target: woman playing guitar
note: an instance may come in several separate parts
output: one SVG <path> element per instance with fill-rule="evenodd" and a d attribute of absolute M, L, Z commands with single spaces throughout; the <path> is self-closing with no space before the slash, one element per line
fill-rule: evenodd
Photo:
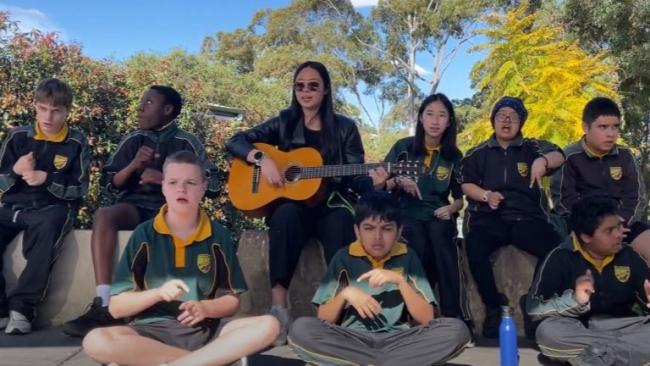
<path fill-rule="evenodd" d="M 276 116 L 255 127 L 235 135 L 227 142 L 227 150 L 237 158 L 258 166 L 263 179 L 274 186 L 281 186 L 287 183 L 276 162 L 254 147 L 253 143 L 263 143 L 276 146 L 283 152 L 302 147 L 312 147 L 320 152 L 325 164 L 356 164 L 364 162 L 364 151 L 359 132 L 354 121 L 344 116 L 334 113 L 331 81 L 326 67 L 319 62 L 307 61 L 299 66 L 294 74 L 291 105 Z M 272 290 L 272 304 L 271 313 L 280 320 L 282 327 L 276 345 L 285 344 L 290 314 L 287 307 L 287 291 L 301 252 L 309 237 L 316 236 L 323 246 L 326 262 L 330 260 L 337 250 L 354 241 L 353 218 L 350 212 L 344 208 L 331 208 L 324 202 L 311 207 L 302 202 L 285 200 L 277 204 L 266 218 L 266 222 L 269 227 L 269 243 L 270 279 Z M 362 193 L 373 189 L 373 183 L 380 185 L 379 181 L 385 181 L 387 173 L 383 168 L 378 168 L 367 175 L 348 177 L 338 180 L 327 178 L 324 182 L 326 196 L 349 189 Z"/>

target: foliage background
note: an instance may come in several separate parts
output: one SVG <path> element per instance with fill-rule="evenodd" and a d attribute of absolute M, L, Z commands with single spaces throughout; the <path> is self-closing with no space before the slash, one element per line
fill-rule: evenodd
<path fill-rule="evenodd" d="M 583 106 L 592 96 L 607 95 L 622 103 L 625 116 L 623 139 L 636 151 L 646 179 L 650 170 L 650 75 L 647 67 L 650 55 L 650 0 L 598 1 L 592 0 L 540 1 L 462 1 L 408 0 L 409 7 L 400 5 L 400 1 L 381 0 L 366 18 L 346 0 L 294 0 L 285 8 L 260 10 L 245 28 L 206 36 L 200 52 L 194 54 L 178 49 L 166 54 L 138 53 L 123 62 L 91 59 L 83 54 L 82 45 L 63 42 L 57 34 L 21 31 L 7 13 L 0 13 L 0 141 L 11 127 L 33 123 L 32 92 L 40 79 L 57 76 L 69 82 L 76 94 L 68 123 L 87 133 L 92 150 L 91 190 L 78 215 L 78 227 L 89 228 L 97 206 L 111 202 L 112 197 L 101 191 L 100 173 L 102 164 L 115 149 L 121 137 L 136 127 L 135 116 L 140 95 L 152 84 L 168 84 L 180 91 L 186 101 L 179 119 L 181 126 L 201 138 L 211 158 L 222 168 L 224 183 L 229 164 L 222 145 L 234 132 L 254 125 L 276 114 L 289 103 L 291 77 L 296 65 L 309 58 L 325 62 L 332 75 L 337 110 L 358 120 L 368 161 L 380 161 L 397 139 L 408 135 L 420 99 L 436 90 L 447 63 L 452 62 L 455 54 L 451 45 L 467 41 L 479 33 L 488 40 L 474 48 L 487 55 L 469 71 L 475 92 L 470 98 L 453 101 L 460 126 L 459 143 L 463 151 L 490 136 L 489 111 L 496 100 L 505 94 L 523 97 L 530 115 L 523 132 L 528 136 L 547 139 L 561 146 L 581 137 L 580 117 Z M 262 223 L 247 220 L 229 204 L 225 190 L 219 198 L 204 203 L 210 214 L 234 229 L 235 234 L 247 227 L 259 227 Z M 209 103 L 241 108 L 247 112 L 242 122 L 216 122 L 208 115 Z M 415 69 L 415 55 L 426 54 L 434 61 L 428 90 L 421 90 L 414 81 L 426 81 Z M 381 110 L 375 121 L 368 112 L 369 100 Z"/>

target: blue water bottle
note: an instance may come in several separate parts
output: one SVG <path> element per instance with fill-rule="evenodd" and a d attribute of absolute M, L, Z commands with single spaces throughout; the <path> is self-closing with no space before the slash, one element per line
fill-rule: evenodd
<path fill-rule="evenodd" d="M 500 366 L 518 366 L 517 332 L 515 323 L 512 317 L 512 309 L 508 306 L 502 306 L 502 317 L 499 329 L 500 362 Z"/>

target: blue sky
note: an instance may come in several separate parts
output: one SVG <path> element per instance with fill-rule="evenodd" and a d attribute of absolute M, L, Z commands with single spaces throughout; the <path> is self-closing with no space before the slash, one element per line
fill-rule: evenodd
<path fill-rule="evenodd" d="M 9 11 L 13 20 L 19 20 L 24 30 L 34 27 L 47 31 L 56 31 L 67 41 L 74 41 L 82 45 L 85 54 L 95 58 L 109 58 L 122 61 L 138 51 L 151 51 L 163 54 L 175 48 L 183 48 L 191 52 L 198 51 L 205 36 L 213 35 L 219 31 L 230 31 L 247 26 L 257 10 L 265 8 L 279 8 L 287 5 L 291 0 L 244 0 L 226 1 L 204 0 L 133 1 L 117 0 L 107 1 L 85 0 L 64 0 L 60 1 L 42 0 L 0 0 L 0 10 Z M 469 97 L 473 94 L 468 77 L 472 66 L 483 56 L 477 53 L 466 53 L 467 46 L 456 57 L 444 76 L 438 91 L 445 93 L 452 99 Z M 430 56 L 422 54 L 416 61 L 425 71 L 424 78 L 429 79 L 426 70 L 431 70 L 432 61 Z M 366 5 L 376 2 L 372 0 L 353 0 L 361 12 L 367 14 L 370 8 Z M 428 90 L 427 85 L 421 84 L 423 90 Z"/>

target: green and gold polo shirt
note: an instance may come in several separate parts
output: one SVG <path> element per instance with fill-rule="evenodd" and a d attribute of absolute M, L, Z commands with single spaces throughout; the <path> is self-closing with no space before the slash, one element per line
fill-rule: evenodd
<path fill-rule="evenodd" d="M 155 218 L 141 224 L 135 229 L 115 270 L 111 290 L 111 296 L 130 291 L 140 291 L 157 288 L 172 279 L 184 280 L 191 292 L 183 294 L 179 300 L 170 302 L 161 302 L 144 311 L 136 316 L 135 323 L 147 323 L 176 318 L 180 313 L 178 306 L 184 301 L 212 299 L 225 294 L 238 294 L 246 291 L 247 287 L 236 254 L 236 249 L 232 241 L 228 230 L 215 221 L 211 221 L 205 212 L 201 211 L 199 223 L 195 232 L 187 239 L 183 240 L 173 235 L 164 219 L 168 208 L 165 204 Z"/>
<path fill-rule="evenodd" d="M 367 254 L 360 242 L 356 241 L 347 247 L 340 249 L 332 259 L 316 293 L 312 300 L 313 304 L 320 305 L 326 303 L 336 296 L 340 290 L 347 286 L 354 286 L 371 295 L 382 307 L 381 313 L 373 319 L 363 319 L 352 306 L 346 305 L 341 318 L 341 326 L 355 330 L 374 332 L 391 332 L 408 329 L 410 317 L 397 285 L 389 284 L 376 288 L 370 287 L 367 281 L 357 282 L 357 278 L 370 270 L 379 268 L 395 271 L 402 274 L 415 289 L 430 303 L 435 304 L 436 300 L 424 273 L 421 263 L 415 254 L 404 243 L 396 243 L 387 256 L 379 261 Z"/>
<path fill-rule="evenodd" d="M 431 220 L 435 218 L 434 212 L 439 208 L 451 204 L 450 197 L 454 200 L 462 198 L 463 194 L 457 179 L 459 171 L 459 164 L 462 154 L 458 150 L 456 157 L 452 159 L 446 159 L 442 156 L 440 147 L 424 147 L 424 155 L 415 155 L 412 151 L 416 139 L 412 136 L 397 141 L 384 159 L 385 162 L 420 161 L 427 169 L 427 173 L 418 178 L 417 183 L 423 199 L 420 199 L 402 191 L 398 191 L 401 206 L 405 209 L 405 214 L 411 218 L 423 221 Z"/>

